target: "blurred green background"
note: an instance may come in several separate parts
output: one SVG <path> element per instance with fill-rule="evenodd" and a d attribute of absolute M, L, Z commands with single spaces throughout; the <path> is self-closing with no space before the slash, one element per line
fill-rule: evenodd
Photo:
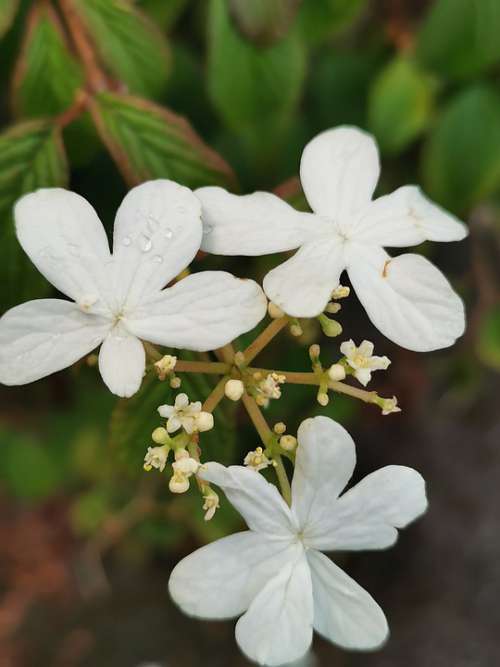
<path fill-rule="evenodd" d="M 340 340 L 369 338 L 394 361 L 388 373 L 377 373 L 371 385 L 383 395 L 398 395 L 402 414 L 382 418 L 378 410 L 339 396 L 320 410 L 310 389 L 284 386 L 283 397 L 268 409 L 269 421 L 284 420 L 292 433 L 304 417 L 322 412 L 342 421 L 358 442 L 358 477 L 389 463 L 413 465 L 428 479 L 431 511 L 388 552 L 343 557 L 341 563 L 385 608 L 393 633 L 388 645 L 376 654 L 348 654 L 316 639 L 311 665 L 485 667 L 500 664 L 498 597 L 500 590 L 500 425 L 498 419 L 500 353 L 499 257 L 500 231 L 500 2 L 493 0 L 67 0 L 54 1 L 0 0 L 0 314 L 20 301 L 52 295 L 53 289 L 35 270 L 15 240 L 11 206 L 20 195 L 42 186 L 67 186 L 90 199 L 110 233 L 116 209 L 128 187 L 151 178 L 168 177 L 192 187 L 216 182 L 238 192 L 272 188 L 300 208 L 305 205 L 296 177 L 302 147 L 316 132 L 346 122 L 373 131 L 380 145 L 383 165 L 379 194 L 409 183 L 421 184 L 429 196 L 469 222 L 470 237 L 461 244 L 426 244 L 418 249 L 444 270 L 467 303 L 468 331 L 453 349 L 421 356 L 395 347 L 376 333 L 354 296 L 345 301 L 340 316 L 346 336 L 327 340 L 313 322 L 304 323 L 304 336 L 297 340 L 285 334 L 261 356 L 263 365 L 291 370 L 308 369 L 307 345 L 320 341 L 324 363 L 335 360 Z M 106 391 L 91 358 L 31 386 L 0 389 L 0 666 L 5 667 L 155 667 L 248 664 L 235 648 L 231 623 L 203 623 L 184 618 L 169 602 L 165 586 L 172 565 L 196 546 L 241 527 L 226 501 L 212 522 L 204 523 L 198 493 L 173 498 L 167 491 L 167 477 L 142 471 L 141 464 L 156 419 L 155 407 L 170 400 L 171 389 L 149 376 L 139 394 L 128 402 L 117 400 Z M 242 410 L 225 402 L 216 414 L 217 429 L 203 438 L 204 457 L 235 463 L 259 443 Z M 203 257 L 193 269 L 222 268 L 260 280 L 279 258 L 260 259 Z M 206 398 L 211 384 L 204 378 L 184 379 L 183 386 L 194 400 Z"/>

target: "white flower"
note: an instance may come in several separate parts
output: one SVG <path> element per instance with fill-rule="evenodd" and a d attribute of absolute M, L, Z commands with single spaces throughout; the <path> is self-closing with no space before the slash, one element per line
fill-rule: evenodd
<path fill-rule="evenodd" d="M 169 489 L 172 493 L 181 494 L 186 492 L 189 490 L 190 484 L 188 476 L 177 470 L 172 476 L 169 481 Z"/>
<path fill-rule="evenodd" d="M 158 469 L 161 473 L 164 470 L 167 462 L 170 449 L 167 445 L 159 447 L 148 447 L 147 452 L 144 459 L 144 469 L 148 471 L 154 468 Z"/>
<path fill-rule="evenodd" d="M 393 413 L 401 412 L 401 408 L 397 405 L 397 399 L 394 395 L 392 398 L 387 399 L 383 399 L 381 404 L 382 410 L 382 415 L 387 415 Z"/>
<path fill-rule="evenodd" d="M 256 450 L 251 451 L 247 453 L 244 459 L 244 466 L 251 468 L 256 471 L 259 471 L 268 467 L 272 462 L 264 453 L 262 447 L 257 447 Z"/>
<path fill-rule="evenodd" d="M 196 432 L 196 417 L 201 411 L 201 402 L 190 403 L 189 398 L 187 394 L 176 394 L 174 405 L 161 405 L 158 409 L 160 416 L 167 420 L 167 429 L 168 433 L 174 433 L 182 427 L 189 434 Z"/>
<path fill-rule="evenodd" d="M 160 379 L 163 380 L 174 370 L 177 362 L 177 357 L 170 355 L 165 355 L 159 360 L 154 364 L 156 370 Z"/>
<path fill-rule="evenodd" d="M 200 462 L 190 456 L 187 450 L 183 449 L 178 449 L 175 453 L 175 461 L 172 465 L 174 472 L 179 473 L 187 477 L 189 477 L 197 472 L 200 467 Z"/>
<path fill-rule="evenodd" d="M 427 504 L 423 479 L 415 470 L 400 466 L 388 466 L 369 475 L 355 486 L 340 496 L 355 468 L 355 445 L 346 430 L 329 418 L 317 417 L 303 422 L 299 428 L 295 470 L 292 486 L 292 507 L 288 507 L 276 488 L 255 472 L 240 466 L 225 467 L 215 462 L 205 464 L 200 476 L 222 488 L 228 499 L 243 516 L 249 529 L 209 544 L 183 559 L 173 571 L 168 585 L 172 598 L 189 615 L 213 619 L 241 616 L 236 626 L 236 639 L 244 653 L 251 659 L 263 665 L 279 665 L 301 658 L 311 644 L 313 628 L 324 637 L 345 648 L 370 650 L 378 647 L 387 639 L 388 627 L 384 613 L 370 595 L 321 552 L 387 548 L 395 543 L 398 531 L 425 511 Z"/>
<path fill-rule="evenodd" d="M 392 259 L 383 248 L 419 245 L 425 240 L 440 241 L 462 240 L 467 234 L 466 227 L 454 217 L 426 199 L 416 186 L 405 186 L 388 195 L 372 201 L 380 170 L 377 147 L 371 136 L 354 127 L 340 127 L 321 133 L 304 148 L 300 168 L 302 187 L 314 214 L 298 212 L 276 196 L 262 192 L 241 196 L 233 195 L 218 187 L 201 188 L 195 192 L 202 202 L 204 229 L 202 249 L 214 253 L 230 255 L 257 255 L 299 249 L 293 257 L 268 273 L 264 280 L 264 288 L 270 300 L 292 317 L 314 317 L 322 313 L 338 285 L 342 271 L 347 270 L 352 285 L 373 323 L 385 336 L 404 347 L 418 351 L 427 351 L 449 346 L 464 332 L 464 306 L 442 273 L 421 255 L 404 254 Z"/>
<path fill-rule="evenodd" d="M 220 508 L 219 497 L 211 488 L 208 493 L 203 496 L 204 503 L 202 508 L 205 512 L 204 519 L 206 521 L 210 521 L 214 517 L 216 510 Z"/>
<path fill-rule="evenodd" d="M 168 288 L 162 289 L 189 264 L 200 247 L 202 232 L 200 202 L 190 190 L 167 179 L 143 183 L 129 192 L 117 211 L 111 254 L 105 230 L 92 206 L 81 196 L 59 188 L 39 190 L 20 199 L 15 208 L 16 232 L 22 247 L 42 274 L 58 289 L 73 300 L 45 299 L 27 302 L 8 311 L 0 320 L 0 383 L 18 385 L 34 381 L 69 366 L 102 344 L 99 356 L 99 368 L 104 381 L 114 394 L 129 397 L 138 390 L 145 370 L 145 352 L 141 339 L 160 345 L 201 351 L 220 347 L 254 326 L 266 314 L 267 302 L 260 288 L 252 281 L 238 279 L 228 273 L 211 271 L 192 274 Z"/>
<path fill-rule="evenodd" d="M 354 375 L 359 382 L 365 387 L 371 379 L 371 372 L 378 370 L 386 370 L 391 363 L 388 357 L 384 356 L 383 357 L 373 356 L 374 346 L 372 342 L 365 340 L 357 348 L 352 339 L 344 342 L 340 345 L 340 351 L 346 358 L 349 365 L 354 371 Z"/>

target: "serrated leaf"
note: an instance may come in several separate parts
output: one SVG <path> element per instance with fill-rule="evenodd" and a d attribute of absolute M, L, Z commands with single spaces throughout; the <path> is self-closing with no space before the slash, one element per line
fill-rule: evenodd
<path fill-rule="evenodd" d="M 225 0 L 212 0 L 210 7 L 209 32 L 208 84 L 210 96 L 215 107 L 228 127 L 236 131 L 244 131 L 255 137 L 271 136 L 286 125 L 297 105 L 304 81 L 306 61 L 305 49 L 295 33 L 288 36 L 269 48 L 259 48 L 242 37 L 231 22 Z"/>
<path fill-rule="evenodd" d="M 35 5 L 28 18 L 22 50 L 16 67 L 13 84 L 13 97 L 14 109 L 18 115 L 26 117 L 37 117 L 52 116 L 60 113 L 70 106 L 77 90 L 83 84 L 83 73 L 79 64 L 70 51 L 57 15 L 50 5 Z"/>
<path fill-rule="evenodd" d="M 230 14 L 235 24 L 243 36 L 261 45 L 269 45 L 283 37 L 291 26 L 300 4 L 301 0 L 229 0 L 229 8 Z"/>
<path fill-rule="evenodd" d="M 367 0 L 305 0 L 302 4 L 298 16 L 298 26 L 301 32 L 310 43 L 316 44 L 334 36 L 338 32 L 346 28 L 358 18 L 367 3 Z"/>
<path fill-rule="evenodd" d="M 32 121 L 13 126 L 0 135 L 0 240 L 3 250 L 3 261 L 0 268 L 0 309 L 5 309 L 23 300 L 42 296 L 49 291 L 50 286 L 38 272 L 24 253 L 16 239 L 12 215 L 12 209 L 15 202 L 22 195 L 41 187 L 66 186 L 68 179 L 68 175 L 65 154 L 59 130 L 48 122 L 40 121 Z"/>
<path fill-rule="evenodd" d="M 461 92 L 445 109 L 427 140 L 422 157 L 422 176 L 427 193 L 437 201 L 455 212 L 462 213 L 481 200 L 500 189 L 500 93 L 493 88 L 485 85 L 475 85 Z"/>
<path fill-rule="evenodd" d="M 204 144 L 185 119 L 165 109 L 146 100 L 118 94 L 102 93 L 96 97 L 92 107 L 92 113 L 99 133 L 127 182 L 132 185 L 154 178 L 169 178 L 192 188 L 209 184 L 230 185 L 234 180 L 231 169 L 217 153 Z"/>
<path fill-rule="evenodd" d="M 419 33 L 417 45 L 417 55 L 424 65 L 443 75 L 460 78 L 472 76 L 479 73 L 500 61 L 500 3 L 496 0 L 439 0 L 432 5 Z"/>
<path fill-rule="evenodd" d="M 72 6 L 86 26 L 88 34 L 92 38 L 96 51 L 111 74 L 127 86 L 131 92 L 155 98 L 161 95 L 165 87 L 170 67 L 170 53 L 165 38 L 152 22 L 128 0 L 67 0 L 67 4 Z"/>
<path fill-rule="evenodd" d="M 368 110 L 369 128 L 375 135 L 383 152 L 393 154 L 400 152 L 421 133 L 425 130 L 431 119 L 434 103 L 435 81 L 427 74 L 418 68 L 416 64 L 407 58 L 399 57 L 392 61 L 382 70 L 373 83 L 370 93 Z"/>
<path fill-rule="evenodd" d="M 0 0 L 0 38 L 6 33 L 12 24 L 16 14 L 19 4 L 19 0 Z"/>
<path fill-rule="evenodd" d="M 484 364 L 500 372 L 500 306 L 495 306 L 485 315 L 481 323 L 476 346 L 478 356 Z"/>

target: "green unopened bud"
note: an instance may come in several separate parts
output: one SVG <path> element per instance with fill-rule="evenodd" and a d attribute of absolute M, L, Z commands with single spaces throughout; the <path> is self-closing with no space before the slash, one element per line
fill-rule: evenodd
<path fill-rule="evenodd" d="M 324 334 L 329 337 L 336 337 L 342 333 L 342 327 L 338 321 L 328 318 L 326 315 L 322 314 L 317 318 L 320 324 Z"/>
<path fill-rule="evenodd" d="M 168 444 L 170 442 L 170 438 L 167 431 L 164 427 L 157 427 L 152 433 L 151 435 L 153 442 L 162 445 Z"/>

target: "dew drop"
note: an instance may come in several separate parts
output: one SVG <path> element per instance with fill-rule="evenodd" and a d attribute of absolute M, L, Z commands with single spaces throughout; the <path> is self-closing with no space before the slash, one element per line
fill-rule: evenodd
<path fill-rule="evenodd" d="M 154 233 L 158 228 L 160 223 L 159 224 L 159 220 L 152 215 L 150 213 L 147 218 L 147 226 L 150 231 Z"/>
<path fill-rule="evenodd" d="M 173 230 L 170 228 L 166 228 L 164 231 L 164 235 L 167 239 L 171 239 L 173 236 Z"/>
<path fill-rule="evenodd" d="M 125 236 L 122 240 L 122 244 L 127 247 L 130 246 L 131 242 L 131 238 L 129 236 Z"/>
<path fill-rule="evenodd" d="M 70 254 L 74 256 L 79 256 L 80 252 L 80 247 L 74 244 L 69 244 L 68 247 Z"/>
<path fill-rule="evenodd" d="M 153 244 L 150 238 L 145 235 L 142 235 L 139 242 L 140 249 L 145 253 L 150 251 L 153 245 Z"/>
<path fill-rule="evenodd" d="M 153 261 L 158 264 L 161 264 L 163 261 L 163 257 L 160 256 L 160 255 L 156 255 L 153 257 Z"/>

